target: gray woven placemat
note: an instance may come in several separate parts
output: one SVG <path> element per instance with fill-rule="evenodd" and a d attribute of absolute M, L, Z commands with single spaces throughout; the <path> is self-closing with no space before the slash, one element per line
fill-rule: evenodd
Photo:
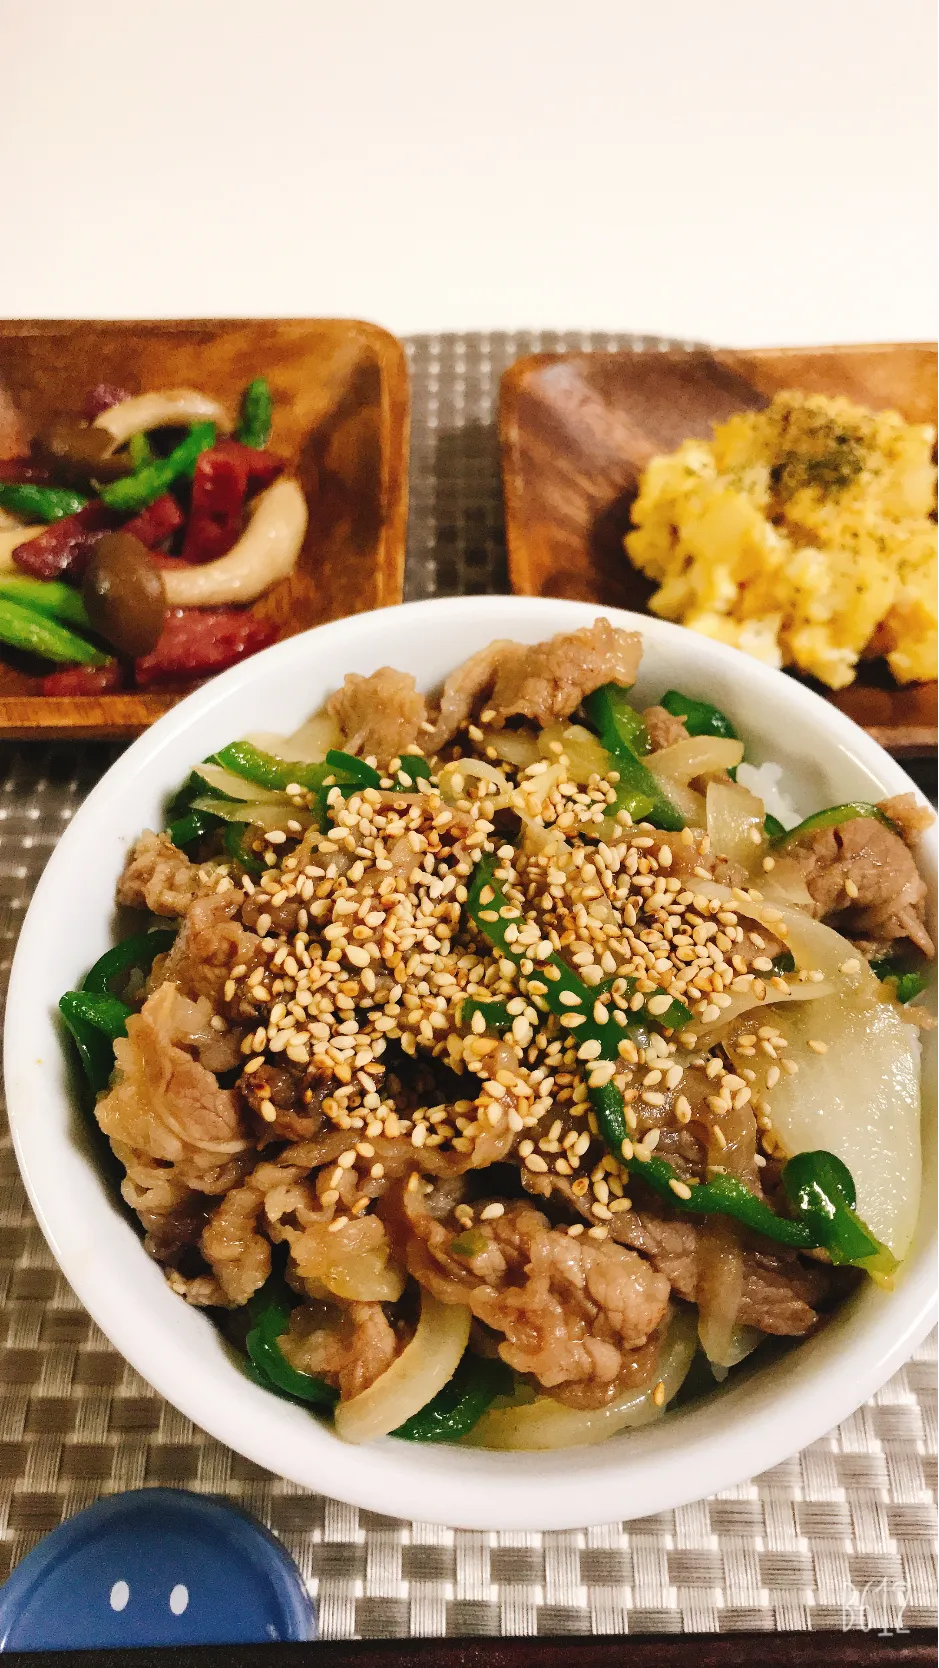
<path fill-rule="evenodd" d="M 314 1495 L 270 1476 L 206 1436 L 155 1394 L 120 1358 L 84 1313 L 56 1266 L 28 1209 L 8 1137 L 0 1147 L 0 1300 L 5 1338 L 0 1358 L 0 1575 L 64 1518 L 104 1494 L 147 1484 L 171 1484 L 226 1497 L 253 1511 L 286 1541 L 319 1601 L 321 1631 L 326 1638 L 461 1634 L 507 1634 L 927 1626 L 935 1622 L 935 1346 L 927 1343 L 871 1403 L 811 1448 L 749 1483 L 658 1517 L 566 1533 L 477 1533 L 386 1519 Z M 500 371 L 519 354 L 556 348 L 659 347 L 655 339 L 547 334 L 425 337 L 407 343 L 414 386 L 408 596 L 506 589 L 493 411 Z M 0 749 L 0 977 L 4 986 L 22 917 L 44 862 L 75 808 L 115 755 L 107 747 L 8 747 Z"/>

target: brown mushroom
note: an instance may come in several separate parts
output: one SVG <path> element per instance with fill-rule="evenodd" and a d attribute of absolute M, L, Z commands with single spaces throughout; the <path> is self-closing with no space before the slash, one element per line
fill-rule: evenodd
<path fill-rule="evenodd" d="M 85 423 L 77 417 L 60 413 L 37 436 L 33 444 L 35 453 L 55 471 L 57 477 L 74 485 L 86 485 L 93 480 L 110 481 L 131 472 L 132 464 L 128 454 L 116 454 L 114 438 L 105 430 Z"/>
<path fill-rule="evenodd" d="M 91 624 L 119 651 L 135 658 L 144 656 L 154 648 L 163 630 L 167 605 L 163 578 L 146 547 L 130 533 L 116 532 L 103 535 L 91 556 L 82 585 L 82 595 Z"/>

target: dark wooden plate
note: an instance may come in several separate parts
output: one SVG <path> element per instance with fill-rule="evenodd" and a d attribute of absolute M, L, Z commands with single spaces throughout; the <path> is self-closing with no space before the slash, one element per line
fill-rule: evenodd
<path fill-rule="evenodd" d="M 101 381 L 136 390 L 194 385 L 236 409 L 241 390 L 253 376 L 265 375 L 276 399 L 271 447 L 288 458 L 307 494 L 311 520 L 297 570 L 258 602 L 256 611 L 277 621 L 282 637 L 346 615 L 400 602 L 403 586 L 407 505 L 408 384 L 403 348 L 396 339 L 375 325 L 345 320 L 102 321 L 0 321 L 0 457 L 18 456 L 49 413 L 80 408 L 88 390 Z M 70 699 L 42 696 L 37 678 L 7 665 L 0 650 L 0 738 L 127 738 L 142 730 L 195 686 Z"/>
<path fill-rule="evenodd" d="M 742 409 L 757 408 L 783 386 L 831 395 L 842 394 L 873 408 L 897 408 L 909 421 L 936 423 L 936 347 L 929 344 L 888 344 L 871 346 L 673 353 L 543 354 L 518 360 L 502 380 L 500 427 L 509 570 L 513 590 L 520 594 L 571 597 L 645 612 L 653 586 L 632 568 L 622 549 L 640 474 L 651 456 L 673 450 L 684 438 L 709 436 L 713 424 Z M 935 754 L 937 743 L 937 684 L 896 686 L 882 662 L 862 662 L 855 684 L 837 693 L 815 686 L 894 754 L 910 756 Z"/>

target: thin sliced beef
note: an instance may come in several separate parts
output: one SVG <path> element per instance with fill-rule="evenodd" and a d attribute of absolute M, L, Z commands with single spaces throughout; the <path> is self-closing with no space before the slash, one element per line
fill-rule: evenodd
<path fill-rule="evenodd" d="M 342 687 L 328 701 L 327 710 L 341 727 L 345 751 L 358 755 L 375 757 L 381 767 L 412 745 L 422 741 L 421 726 L 427 717 L 424 697 L 417 691 L 413 675 L 384 667 L 369 676 L 347 673 Z"/>
<path fill-rule="evenodd" d="M 570 716 L 587 695 L 608 681 L 630 686 L 634 681 L 641 656 L 641 640 L 638 634 L 613 628 L 607 620 L 600 617 L 593 626 L 557 636 L 544 643 L 528 647 L 500 640 L 480 651 L 449 677 L 444 687 L 435 729 L 427 738 L 427 752 L 439 751 L 483 704 L 493 715 L 487 722 L 501 728 L 510 717 L 523 716 L 545 726 Z"/>
<path fill-rule="evenodd" d="M 688 739 L 688 733 L 683 719 L 672 714 L 660 706 L 654 705 L 645 709 L 642 715 L 648 732 L 652 751 L 658 751 Z"/>
<path fill-rule="evenodd" d="M 796 1254 L 781 1247 L 778 1251 L 746 1249 L 744 1253 L 744 1281 L 737 1322 L 775 1335 L 796 1336 L 812 1331 L 818 1320 L 816 1307 L 825 1297 L 830 1279 L 822 1264 L 802 1262 Z M 614 1239 L 642 1253 L 667 1280 L 675 1293 L 688 1301 L 697 1301 L 699 1225 L 685 1217 L 669 1217 L 644 1209 L 618 1214 L 610 1228 Z"/>
<path fill-rule="evenodd" d="M 197 1207 L 191 1194 L 221 1195 L 239 1182 L 250 1160 L 249 1144 L 233 1094 L 220 1088 L 214 1075 L 189 1053 L 208 1029 L 209 1003 L 190 1001 L 167 983 L 150 996 L 139 1014 L 129 1017 L 126 1038 L 115 1041 L 116 1072 L 112 1089 L 97 1100 L 96 1119 L 128 1173 L 121 1187 L 125 1199 L 139 1213 L 155 1242 L 160 1236 L 154 1218 L 174 1213 L 174 1225 Z"/>
<path fill-rule="evenodd" d="M 391 1366 L 398 1352 L 399 1340 L 379 1302 L 353 1302 L 344 1310 L 301 1308 L 292 1313 L 289 1332 L 279 1340 L 281 1349 L 292 1366 L 337 1386 L 343 1400 L 348 1400 L 363 1392 Z"/>
<path fill-rule="evenodd" d="M 426 749 L 429 754 L 437 752 L 452 739 L 472 718 L 483 698 L 492 688 L 499 666 L 523 652 L 520 647 L 509 640 L 497 640 L 480 650 L 450 674 L 444 685 L 433 731 L 427 735 Z"/>
<path fill-rule="evenodd" d="M 178 938 L 156 970 L 159 981 L 172 983 L 190 999 L 208 998 L 217 1014 L 223 1010 L 224 989 L 233 967 L 241 965 L 250 970 L 262 960 L 259 937 L 242 926 L 239 916 L 246 899 L 243 891 L 232 889 L 222 893 L 207 893 L 192 900 Z M 243 1017 L 254 1018 L 252 1007 Z"/>
<path fill-rule="evenodd" d="M 905 843 L 912 847 L 917 841 L 920 835 L 934 823 L 936 819 L 932 810 L 917 799 L 913 793 L 893 796 L 878 803 L 878 808 L 896 824 Z"/>
<path fill-rule="evenodd" d="M 409 1270 L 442 1301 L 468 1304 L 476 1318 L 503 1336 L 499 1354 L 517 1371 L 531 1374 L 548 1388 L 577 1384 L 582 1391 L 582 1405 L 603 1405 L 630 1364 L 627 1358 L 643 1347 L 664 1317 L 669 1295 L 668 1281 L 640 1257 L 611 1242 L 570 1237 L 565 1231 L 551 1229 L 546 1217 L 525 1202 L 508 1203 L 502 1216 L 473 1228 L 469 1254 L 451 1249 L 464 1243 L 457 1229 L 418 1210 L 412 1214 L 413 1233 L 407 1251 Z"/>
<path fill-rule="evenodd" d="M 235 1306 L 243 1306 L 264 1283 L 271 1271 L 271 1243 L 258 1229 L 258 1219 L 264 1207 L 264 1193 L 249 1181 L 244 1186 L 232 1189 L 216 1209 L 202 1234 L 201 1249 L 229 1303 Z"/>
<path fill-rule="evenodd" d="M 802 870 L 816 917 L 828 921 L 849 938 L 895 948 L 905 940 L 929 957 L 935 952 L 924 918 L 927 888 L 911 853 L 901 837 L 872 817 L 858 817 L 831 828 L 821 830 L 795 843 L 791 849 Z"/>
<path fill-rule="evenodd" d="M 498 726 L 513 716 L 525 716 L 544 726 L 569 717 L 586 696 L 605 683 L 633 684 L 641 657 L 640 635 L 614 628 L 602 617 L 592 627 L 556 636 L 548 642 L 519 650 L 499 664 L 489 703 L 496 713 L 493 722 Z"/>
<path fill-rule="evenodd" d="M 127 907 L 148 910 L 153 913 L 171 917 L 184 915 L 200 886 L 199 871 L 182 852 L 175 847 L 167 834 L 146 830 L 138 839 L 128 857 L 117 888 L 117 903 Z"/>

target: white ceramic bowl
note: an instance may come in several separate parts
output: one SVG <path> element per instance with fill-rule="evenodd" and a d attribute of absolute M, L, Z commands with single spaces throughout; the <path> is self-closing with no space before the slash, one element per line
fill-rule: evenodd
<path fill-rule="evenodd" d="M 502 597 L 431 601 L 360 616 L 290 639 L 217 678 L 179 705 L 129 748 L 90 795 L 59 843 L 40 882 L 20 936 L 12 973 L 6 1027 L 6 1084 L 17 1155 L 37 1217 L 58 1262 L 90 1314 L 118 1349 L 157 1390 L 197 1424 L 259 1465 L 304 1486 L 378 1512 L 480 1529 L 558 1529 L 650 1514 L 726 1488 L 780 1461 L 848 1416 L 902 1364 L 931 1324 L 935 1282 L 935 1155 L 932 1118 L 926 1117 L 924 1204 L 916 1241 L 892 1295 L 865 1284 L 820 1333 L 778 1361 L 655 1425 L 612 1438 L 598 1447 L 547 1454 L 491 1453 L 386 1440 L 366 1448 L 347 1447 L 313 1416 L 254 1387 L 229 1359 L 210 1321 L 172 1293 L 111 1196 L 95 1164 L 71 1097 L 55 1015 L 58 996 L 76 983 L 111 941 L 114 886 L 127 850 L 142 827 L 160 825 L 161 803 L 197 760 L 245 731 L 294 729 L 352 669 L 366 674 L 386 662 L 412 671 L 428 690 L 466 655 L 500 635 L 533 642 L 592 621 L 598 610 L 573 602 Z M 642 630 L 646 649 L 637 692 L 648 700 L 672 685 L 711 699 L 734 716 L 754 761 L 780 760 L 801 810 L 909 790 L 911 783 L 897 764 L 846 718 L 798 684 L 738 653 L 668 624 L 607 610 L 614 623 Z M 924 1105 L 934 1106 L 935 1049 L 929 1048 Z M 924 859 L 935 886 L 935 838 L 924 842 Z"/>

